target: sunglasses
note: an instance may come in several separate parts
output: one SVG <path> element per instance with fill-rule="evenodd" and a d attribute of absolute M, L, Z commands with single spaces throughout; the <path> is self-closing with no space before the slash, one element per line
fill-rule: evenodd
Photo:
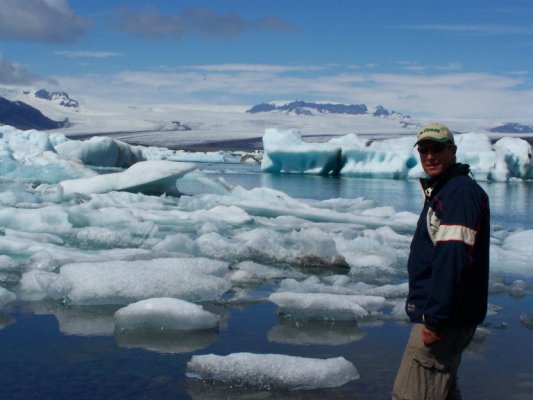
<path fill-rule="evenodd" d="M 442 152 L 447 146 L 448 148 L 448 144 L 438 143 L 430 146 L 426 146 L 418 145 L 417 149 L 420 154 L 427 154 L 431 151 L 434 155 L 435 154 Z"/>

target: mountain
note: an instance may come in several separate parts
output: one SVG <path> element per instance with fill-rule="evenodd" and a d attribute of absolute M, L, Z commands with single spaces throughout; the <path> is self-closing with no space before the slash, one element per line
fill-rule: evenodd
<path fill-rule="evenodd" d="M 533 126 L 516 123 L 506 123 L 506 124 L 496 127 L 489 129 L 490 132 L 503 133 L 533 133 Z"/>
<path fill-rule="evenodd" d="M 408 117 L 394 111 L 390 112 L 380 105 L 373 110 L 371 110 L 364 104 L 347 104 L 325 103 L 321 103 L 301 101 L 297 100 L 292 102 L 286 103 L 282 105 L 277 105 L 273 103 L 262 103 L 254 106 L 247 111 L 247 113 L 254 113 L 280 111 L 290 114 L 303 115 L 314 115 L 314 113 L 325 114 L 337 114 L 360 115 L 370 114 L 373 116 L 378 117 L 394 115 L 400 115 L 404 117 Z"/>
<path fill-rule="evenodd" d="M 62 106 L 72 108 L 79 108 L 79 103 L 77 100 L 70 98 L 68 94 L 62 91 L 54 92 L 50 92 L 45 89 L 40 89 L 34 92 L 34 96 L 37 98 L 53 101 L 57 103 Z"/>
<path fill-rule="evenodd" d="M 3 97 L 0 97 L 0 123 L 7 125 L 10 125 L 18 129 L 25 130 L 33 129 L 42 130 L 58 129 L 66 126 L 69 120 L 59 121 L 55 121 L 45 116 L 37 109 L 21 101 L 10 101 Z"/>

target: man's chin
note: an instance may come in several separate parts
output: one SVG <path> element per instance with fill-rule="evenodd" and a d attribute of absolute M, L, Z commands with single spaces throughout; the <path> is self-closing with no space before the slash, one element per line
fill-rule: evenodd
<path fill-rule="evenodd" d="M 433 177 L 439 175 L 442 171 L 442 169 L 440 165 L 438 166 L 425 166 L 424 169 L 425 173 L 431 177 Z"/>

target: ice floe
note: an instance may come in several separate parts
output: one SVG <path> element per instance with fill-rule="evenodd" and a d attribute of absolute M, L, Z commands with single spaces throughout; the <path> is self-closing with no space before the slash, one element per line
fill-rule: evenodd
<path fill-rule="evenodd" d="M 187 376 L 191 378 L 219 381 L 238 386 L 249 386 L 267 389 L 302 390 L 310 390 L 324 388 L 331 388 L 341 386 L 350 381 L 359 378 L 359 373 L 353 364 L 342 357 L 325 359 L 307 358 L 275 354 L 234 353 L 226 356 L 222 356 L 211 354 L 193 356 L 187 365 Z"/>

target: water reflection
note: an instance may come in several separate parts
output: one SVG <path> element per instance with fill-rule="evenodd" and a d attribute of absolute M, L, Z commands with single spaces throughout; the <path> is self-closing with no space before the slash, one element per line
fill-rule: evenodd
<path fill-rule="evenodd" d="M 33 312 L 37 315 L 52 315 L 57 319 L 60 332 L 66 335 L 81 336 L 112 336 L 115 327 L 113 315 L 119 307 L 117 306 L 65 306 L 52 301 L 43 301 L 32 303 Z"/>
<path fill-rule="evenodd" d="M 16 320 L 8 314 L 3 312 L 0 312 L 0 329 L 2 329 L 15 322 Z"/>
<path fill-rule="evenodd" d="M 116 331 L 114 337 L 118 345 L 125 348 L 139 348 L 160 353 L 174 354 L 179 353 L 188 353 L 203 349 L 209 346 L 217 341 L 219 337 L 218 331 L 214 330 L 208 330 L 184 332 L 180 331 L 129 331 Z"/>
<path fill-rule="evenodd" d="M 308 400 L 339 399 L 352 399 L 356 400 L 358 397 L 356 391 L 349 385 L 341 388 L 306 391 L 283 391 L 263 390 L 251 388 L 245 388 L 233 387 L 226 384 L 210 382 L 204 382 L 193 379 L 188 379 L 186 383 L 187 389 L 187 394 L 194 400 L 232 399 L 233 400 Z"/>
<path fill-rule="evenodd" d="M 281 318 L 278 324 L 269 330 L 267 336 L 269 341 L 271 342 L 295 345 L 325 345 L 336 346 L 354 342 L 363 338 L 364 334 L 359 328 L 355 321 L 332 322 L 330 321 L 301 321 L 285 318 Z"/>

